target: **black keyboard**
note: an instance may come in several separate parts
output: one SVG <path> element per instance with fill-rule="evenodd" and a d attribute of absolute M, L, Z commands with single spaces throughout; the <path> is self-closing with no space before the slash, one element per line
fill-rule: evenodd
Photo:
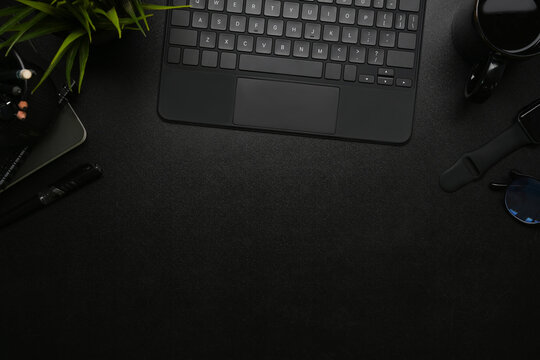
<path fill-rule="evenodd" d="M 287 75 L 332 81 L 354 82 L 389 87 L 393 86 L 405 88 L 413 87 L 418 61 L 418 37 L 420 18 L 420 0 L 306 0 L 302 1 L 254 0 L 188 0 L 171 0 L 171 5 L 191 5 L 191 8 L 173 10 L 170 19 L 169 39 L 165 55 L 168 63 L 191 67 L 215 68 L 229 70 Z"/>

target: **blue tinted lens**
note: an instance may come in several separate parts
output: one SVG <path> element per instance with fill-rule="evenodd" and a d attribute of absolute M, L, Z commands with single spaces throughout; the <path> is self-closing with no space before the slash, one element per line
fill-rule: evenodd
<path fill-rule="evenodd" d="M 519 220 L 527 224 L 536 224 L 540 223 L 540 182 L 534 179 L 525 177 L 522 177 L 512 182 L 512 183 L 508 188 L 506 194 L 505 201 L 508 211 Z"/>

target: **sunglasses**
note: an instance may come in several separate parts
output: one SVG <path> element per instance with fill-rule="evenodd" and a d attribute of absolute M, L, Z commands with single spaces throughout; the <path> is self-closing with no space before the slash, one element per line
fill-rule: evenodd
<path fill-rule="evenodd" d="M 532 225 L 540 223 L 540 180 L 534 178 L 530 176 L 522 174 L 514 170 L 510 172 L 511 184 L 497 183 L 493 183 L 489 186 L 494 190 L 506 190 L 505 201 L 506 208 L 511 215 L 522 223 Z"/>

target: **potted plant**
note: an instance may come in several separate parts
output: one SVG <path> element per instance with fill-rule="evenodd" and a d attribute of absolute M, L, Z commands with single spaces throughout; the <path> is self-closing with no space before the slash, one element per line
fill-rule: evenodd
<path fill-rule="evenodd" d="M 0 9 L 0 49 L 5 49 L 7 55 L 15 44 L 52 34 L 62 35 L 63 41 L 34 90 L 35 91 L 51 73 L 63 58 L 65 61 L 65 69 L 67 84 L 71 85 L 72 71 L 77 61 L 78 65 L 78 91 L 80 92 L 91 45 L 96 36 L 106 32 L 112 32 L 120 39 L 125 30 L 136 30 L 144 35 L 149 29 L 147 18 L 153 15 L 147 11 L 181 8 L 186 6 L 166 6 L 147 3 L 143 0 L 13 0 L 11 6 Z"/>

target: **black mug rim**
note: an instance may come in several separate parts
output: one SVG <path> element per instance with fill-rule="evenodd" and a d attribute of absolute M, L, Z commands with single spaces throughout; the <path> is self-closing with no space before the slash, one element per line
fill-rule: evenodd
<path fill-rule="evenodd" d="M 481 0 L 476 0 L 474 15 L 474 24 L 482 39 L 490 48 L 498 53 L 508 57 L 521 59 L 528 58 L 535 56 L 540 54 L 540 32 L 536 39 L 532 42 L 532 46 L 527 47 L 527 50 L 533 49 L 537 45 L 538 49 L 529 54 L 523 54 L 510 52 L 499 48 L 490 41 L 485 34 L 483 29 L 480 23 L 479 14 L 479 4 Z"/>

